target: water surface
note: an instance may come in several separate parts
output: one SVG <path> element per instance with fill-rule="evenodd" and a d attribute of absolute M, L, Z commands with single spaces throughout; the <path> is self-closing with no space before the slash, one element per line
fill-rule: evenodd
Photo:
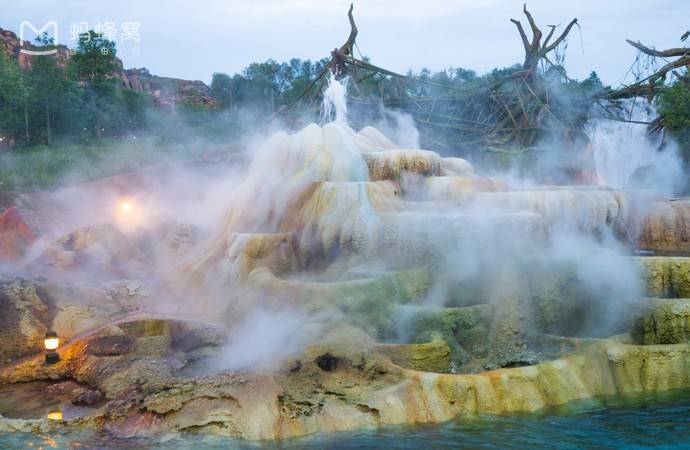
<path fill-rule="evenodd" d="M 391 426 L 380 429 L 312 436 L 280 442 L 249 442 L 212 436 L 182 435 L 165 436 L 154 439 L 115 439 L 111 436 L 86 432 L 53 433 L 49 435 L 15 434 L 0 433 L 0 449 L 25 448 L 56 448 L 75 449 L 106 448 L 125 449 L 132 448 L 155 449 L 223 449 L 230 448 L 253 449 L 359 449 L 376 447 L 390 449 L 435 449 L 458 448 L 495 449 L 575 449 L 586 448 L 619 449 L 654 448 L 661 449 L 690 449 L 690 400 L 685 400 L 659 405 L 594 410 L 579 414 L 563 415 L 557 414 L 498 417 L 465 418 L 443 424 L 412 426 Z"/>

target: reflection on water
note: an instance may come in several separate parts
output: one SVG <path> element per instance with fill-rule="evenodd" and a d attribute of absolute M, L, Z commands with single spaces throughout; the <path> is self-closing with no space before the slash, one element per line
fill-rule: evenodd
<path fill-rule="evenodd" d="M 31 419 L 44 417 L 50 420 L 67 420 L 93 413 L 93 409 L 73 405 L 71 401 L 78 393 L 83 392 L 84 387 L 73 381 L 52 382 L 44 381 L 34 381 L 36 382 L 0 385 L 0 415 L 8 418 Z"/>
<path fill-rule="evenodd" d="M 276 443 L 272 442 L 252 443 L 214 436 L 174 435 L 157 437 L 156 441 L 141 439 L 117 440 L 110 436 L 83 432 L 46 435 L 0 433 L 0 448 L 120 448 L 169 449 L 173 448 L 206 449 L 237 448 L 285 449 L 324 448 L 353 449 L 384 447 L 388 449 L 443 448 L 523 449 L 528 448 L 549 449 L 604 448 L 643 448 L 652 447 L 670 449 L 690 448 L 690 403 L 687 399 L 682 402 L 644 407 L 597 410 L 575 415 L 520 416 L 465 419 L 438 425 L 387 427 L 381 429 L 313 436 Z"/>

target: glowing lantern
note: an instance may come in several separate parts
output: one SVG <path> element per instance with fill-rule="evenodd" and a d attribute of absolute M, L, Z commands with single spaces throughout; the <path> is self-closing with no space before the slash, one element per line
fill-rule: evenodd
<path fill-rule="evenodd" d="M 45 359 L 46 364 L 53 364 L 57 363 L 60 359 L 58 354 L 56 350 L 59 346 L 59 339 L 56 333 L 52 331 L 46 333 L 44 341 L 44 345 L 46 350 L 46 354 Z"/>
<path fill-rule="evenodd" d="M 49 420 L 62 421 L 63 419 L 63 415 L 61 411 L 54 411 L 56 412 L 51 412 L 47 414 L 47 419 Z"/>
<path fill-rule="evenodd" d="M 114 205 L 114 214 L 113 218 L 119 229 L 126 232 L 135 230 L 138 227 L 142 225 L 142 220 L 144 216 L 144 212 L 140 204 L 133 197 L 120 197 Z"/>

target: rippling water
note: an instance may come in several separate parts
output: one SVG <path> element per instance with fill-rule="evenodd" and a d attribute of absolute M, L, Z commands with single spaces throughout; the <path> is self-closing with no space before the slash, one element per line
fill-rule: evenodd
<path fill-rule="evenodd" d="M 161 437 L 155 441 L 140 439 L 117 440 L 104 434 L 73 433 L 42 435 L 0 433 L 0 449 L 23 448 L 121 448 L 168 449 L 173 448 L 216 449 L 227 448 L 298 449 L 321 448 L 354 449 L 381 447 L 389 449 L 438 448 L 525 449 L 633 448 L 690 449 L 690 399 L 680 402 L 646 407 L 603 409 L 572 415 L 519 416 L 464 419 L 438 425 L 387 427 L 381 429 L 313 436 L 276 443 L 270 442 L 254 443 L 219 437 L 190 435 Z"/>

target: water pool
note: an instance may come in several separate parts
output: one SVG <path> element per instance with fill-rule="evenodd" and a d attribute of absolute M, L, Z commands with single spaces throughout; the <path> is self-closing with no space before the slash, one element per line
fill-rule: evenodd
<path fill-rule="evenodd" d="M 635 448 L 690 449 L 690 400 L 685 400 L 662 404 L 594 410 L 578 414 L 563 415 L 555 414 L 464 419 L 436 425 L 386 427 L 382 429 L 319 435 L 279 442 L 249 442 L 211 436 L 190 435 L 159 437 L 156 441 L 143 439 L 117 439 L 101 433 L 71 432 L 42 435 L 15 433 L 0 433 L 0 448 L 6 449 L 23 448 L 64 448 L 68 449 L 117 448 L 169 449 L 173 448 L 206 449 L 234 448 L 289 449 L 356 449 L 380 447 L 390 449 L 438 448 L 523 449 Z"/>

